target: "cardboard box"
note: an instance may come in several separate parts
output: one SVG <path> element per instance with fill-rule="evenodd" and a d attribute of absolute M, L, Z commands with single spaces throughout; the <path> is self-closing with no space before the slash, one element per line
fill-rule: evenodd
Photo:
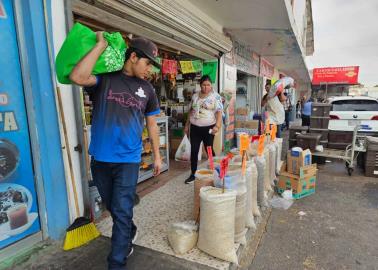
<path fill-rule="evenodd" d="M 311 151 L 308 149 L 301 152 L 293 151 L 288 151 L 287 156 L 287 170 L 289 173 L 299 175 L 300 173 L 300 168 L 304 166 L 307 166 L 312 164 L 312 156 Z"/>
<path fill-rule="evenodd" d="M 282 193 L 286 190 L 292 190 L 293 198 L 298 199 L 308 196 L 314 193 L 316 188 L 317 170 L 316 164 L 308 165 L 310 166 L 305 166 L 300 168 L 300 174 L 298 175 L 288 173 L 285 169 L 286 164 L 283 164 L 281 170 L 278 180 L 277 185 L 276 184 L 278 193 Z"/>
<path fill-rule="evenodd" d="M 239 115 L 248 115 L 249 111 L 250 110 L 246 107 L 241 107 L 236 109 L 236 114 Z"/>
<path fill-rule="evenodd" d="M 235 128 L 239 128 L 254 129 L 258 129 L 259 125 L 259 121 L 257 120 L 251 120 L 249 121 L 235 121 Z"/>

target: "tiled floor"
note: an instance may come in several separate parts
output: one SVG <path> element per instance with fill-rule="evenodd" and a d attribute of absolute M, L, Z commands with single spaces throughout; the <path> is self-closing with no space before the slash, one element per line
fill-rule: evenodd
<path fill-rule="evenodd" d="M 190 163 L 184 162 L 174 161 L 176 160 L 170 160 L 170 166 L 169 170 L 162 173 L 158 176 L 147 180 L 138 184 L 137 188 L 137 192 L 140 197 L 142 197 L 155 190 L 164 185 L 170 180 L 185 172 L 188 172 L 188 177 L 189 175 Z"/>
<path fill-rule="evenodd" d="M 184 221 L 192 219 L 193 195 L 193 184 L 185 185 L 184 181 L 188 175 L 188 165 L 180 163 L 172 162 L 170 171 L 156 178 L 143 183 L 138 186 L 138 191 L 142 198 L 139 204 L 134 209 L 134 220 L 138 228 L 138 239 L 136 243 L 138 245 L 171 255 L 176 256 L 170 246 L 167 239 L 167 229 L 171 223 Z M 202 252 L 196 248 L 186 254 L 178 257 L 191 261 L 219 269 L 228 269 L 230 263 L 217 259 Z M 111 233 L 112 221 L 110 217 L 106 217 L 96 225 L 103 235 L 110 237 Z M 234 248 L 238 248 L 237 244 Z"/>

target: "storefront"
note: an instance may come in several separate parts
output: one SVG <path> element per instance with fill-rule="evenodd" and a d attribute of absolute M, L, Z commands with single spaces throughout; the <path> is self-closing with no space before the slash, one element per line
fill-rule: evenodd
<path fill-rule="evenodd" d="M 199 80 L 202 74 L 208 74 L 212 78 L 214 91 L 219 91 L 220 65 L 219 58 L 225 52 L 231 50 L 232 42 L 222 34 L 221 27 L 205 17 L 197 18 L 195 6 L 172 6 L 165 3 L 148 3 L 142 8 L 137 2 L 99 1 L 89 4 L 85 1 L 76 0 L 66 7 L 62 4 L 54 3 L 52 8 L 54 15 L 53 28 L 55 57 L 69 30 L 76 21 L 96 31 L 120 32 L 127 44 L 132 37 L 145 37 L 155 42 L 158 46 L 160 59 L 162 66 L 161 70 L 154 69 L 149 78 L 160 100 L 161 114 L 157 121 L 160 128 L 160 150 L 163 161 L 163 170 L 167 170 L 169 166 L 169 156 L 173 154 L 178 146 L 174 139 L 181 141 L 191 96 L 194 92 L 199 90 Z M 83 100 L 80 89 L 74 86 L 57 84 L 61 89 L 65 113 L 69 115 L 67 123 L 71 146 L 80 145 L 84 150 L 80 152 L 71 149 L 72 156 L 82 167 L 74 165 L 76 186 L 80 194 L 80 211 L 83 211 L 85 201 L 91 200 L 93 205 L 92 195 L 96 196 L 96 192 L 92 192 L 94 188 L 90 187 L 90 194 L 85 194 L 87 182 L 79 180 L 90 178 L 88 171 L 88 159 L 85 148 L 90 143 L 91 103 L 89 96 L 83 91 Z M 152 177 L 153 156 L 147 130 L 143 134 L 143 151 L 139 182 Z M 223 140 L 221 134 L 215 138 L 216 153 L 222 149 Z M 162 17 L 154 13 L 160 8 L 164 8 L 166 14 Z M 73 11 L 68 13 L 68 17 L 61 11 L 65 9 Z M 69 188 L 69 195 L 72 199 L 73 195 Z M 70 204 L 70 210 L 74 205 Z"/>
<path fill-rule="evenodd" d="M 55 96 L 50 67 L 48 41 L 46 35 L 46 29 L 44 7 L 42 1 L 23 1 L 1 0 L 0 5 L 0 70 L 0 126 L 1 130 L 0 145 L 0 262 L 17 252 L 19 253 L 45 238 L 57 239 L 62 238 L 69 222 L 65 179 L 60 138 L 58 116 L 55 105 Z"/>
<path fill-rule="evenodd" d="M 247 107 L 252 115 L 260 110 L 257 101 L 259 89 L 258 79 L 260 68 L 259 63 L 261 58 L 256 53 L 252 51 L 250 47 L 240 42 L 233 40 L 233 50 L 234 62 L 236 66 L 237 70 L 237 80 L 236 103 L 236 108 Z"/>

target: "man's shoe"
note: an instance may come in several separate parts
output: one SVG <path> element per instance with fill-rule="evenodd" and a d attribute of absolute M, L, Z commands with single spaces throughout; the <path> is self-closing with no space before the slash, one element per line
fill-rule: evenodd
<path fill-rule="evenodd" d="M 137 229 L 134 233 L 132 240 L 132 244 L 136 244 L 135 243 L 138 237 L 138 233 Z"/>
<path fill-rule="evenodd" d="M 132 246 L 127 256 L 128 259 L 133 253 L 133 248 Z"/>
<path fill-rule="evenodd" d="M 188 184 L 194 181 L 195 180 L 195 176 L 193 174 L 189 176 L 190 177 L 185 180 L 185 184 Z"/>

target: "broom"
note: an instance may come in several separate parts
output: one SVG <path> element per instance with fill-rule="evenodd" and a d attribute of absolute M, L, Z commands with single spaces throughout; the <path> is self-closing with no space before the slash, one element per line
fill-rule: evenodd
<path fill-rule="evenodd" d="M 68 250 L 79 247 L 86 244 L 101 235 L 91 220 L 85 217 L 77 217 L 74 221 L 69 227 L 66 231 L 66 235 L 63 248 L 64 250 Z M 75 206 L 76 212 L 76 216 L 80 215 L 78 199 L 78 196 L 76 188 L 71 156 L 67 133 L 67 129 L 65 119 L 62 102 L 61 95 L 59 87 L 57 89 L 58 104 L 62 123 L 65 142 L 68 158 L 69 167 L 74 197 Z"/>

